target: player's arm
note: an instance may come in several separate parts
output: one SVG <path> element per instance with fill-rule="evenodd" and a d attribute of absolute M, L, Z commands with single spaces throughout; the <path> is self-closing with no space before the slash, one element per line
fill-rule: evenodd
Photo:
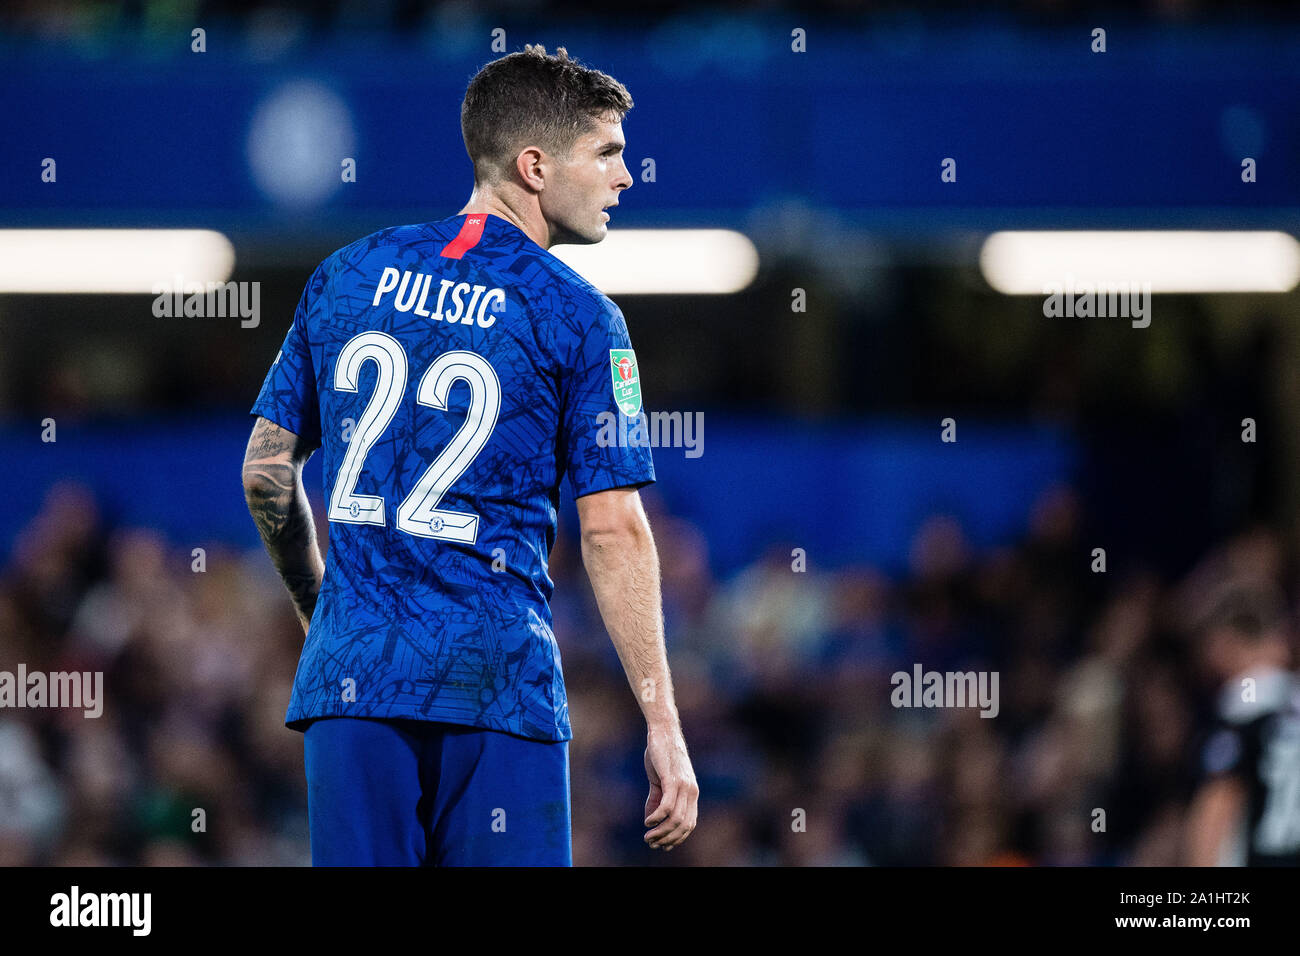
<path fill-rule="evenodd" d="M 317 543 L 314 521 L 302 481 L 302 467 L 315 449 L 296 435 L 259 415 L 255 423 L 245 455 L 242 473 L 245 498 L 262 540 L 289 592 L 305 633 L 310 622 L 323 579 L 324 567 Z"/>
<path fill-rule="evenodd" d="M 647 723 L 646 769 L 652 786 L 645 810 L 646 840 L 652 848 L 670 849 L 680 843 L 696 828 L 698 789 L 675 704 L 664 639 L 659 563 L 653 537 L 636 488 L 625 487 L 592 493 L 576 499 L 581 528 L 581 553 L 604 622 Z"/>
<path fill-rule="evenodd" d="M 1227 841 L 1240 823 L 1244 813 L 1246 796 L 1244 782 L 1234 773 L 1211 778 L 1201 785 L 1194 798 L 1187 814 L 1185 848 L 1187 864 L 1191 866 L 1218 866 Z"/>

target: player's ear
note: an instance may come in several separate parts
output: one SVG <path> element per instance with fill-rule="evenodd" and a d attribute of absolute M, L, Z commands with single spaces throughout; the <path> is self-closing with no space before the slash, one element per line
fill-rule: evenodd
<path fill-rule="evenodd" d="M 518 174 L 526 187 L 535 191 L 540 191 L 545 187 L 546 168 L 549 158 L 545 152 L 538 147 L 530 146 L 521 151 L 516 158 L 516 169 Z"/>

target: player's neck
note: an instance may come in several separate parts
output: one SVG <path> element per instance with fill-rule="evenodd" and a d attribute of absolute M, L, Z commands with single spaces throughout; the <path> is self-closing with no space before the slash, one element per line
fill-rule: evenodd
<path fill-rule="evenodd" d="M 487 189 L 475 188 L 467 204 L 457 214 L 485 213 L 495 215 L 512 223 L 527 235 L 531 240 L 544 249 L 550 249 L 550 231 L 544 218 L 535 202 L 530 206 L 509 202 L 497 193 Z"/>

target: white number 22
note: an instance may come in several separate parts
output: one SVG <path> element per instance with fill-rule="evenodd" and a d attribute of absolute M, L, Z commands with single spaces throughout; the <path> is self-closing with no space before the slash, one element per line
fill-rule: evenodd
<path fill-rule="evenodd" d="M 432 462 L 397 508 L 396 529 L 418 536 L 471 544 L 477 539 L 479 515 L 440 509 L 436 506 L 453 483 L 458 480 L 490 438 L 500 411 L 501 387 L 494 369 L 484 358 L 473 352 L 459 350 L 440 354 L 424 373 L 416 392 L 416 403 L 446 412 L 451 385 L 462 380 L 469 384 L 471 396 L 467 417 L 444 450 Z M 331 496 L 327 519 L 346 523 L 386 525 L 384 498 L 354 493 L 366 456 L 394 418 L 406 388 L 408 364 L 405 352 L 398 341 L 383 332 L 368 331 L 351 338 L 340 352 L 336 365 L 334 389 L 342 391 L 358 392 L 358 374 L 365 361 L 374 361 L 378 370 L 374 391 L 355 427 Z"/>

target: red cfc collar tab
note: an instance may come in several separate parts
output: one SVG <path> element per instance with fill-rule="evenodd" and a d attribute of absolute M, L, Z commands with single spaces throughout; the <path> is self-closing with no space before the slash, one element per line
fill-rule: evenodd
<path fill-rule="evenodd" d="M 480 240 L 488 215 L 487 213 L 467 214 L 464 224 L 459 233 L 441 252 L 441 256 L 456 259 L 461 258 L 465 252 L 476 245 Z"/>

